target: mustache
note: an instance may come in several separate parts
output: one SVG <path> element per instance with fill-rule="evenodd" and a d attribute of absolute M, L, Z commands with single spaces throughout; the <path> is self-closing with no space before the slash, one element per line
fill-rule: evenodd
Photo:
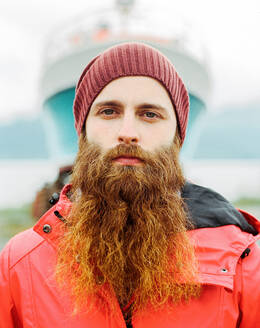
<path fill-rule="evenodd" d="M 146 151 L 143 149 L 138 145 L 132 145 L 120 144 L 107 151 L 105 155 L 103 156 L 103 160 L 106 162 L 110 162 L 119 157 L 125 156 L 126 157 L 134 157 L 139 159 L 146 164 L 152 164 L 154 160 L 154 155 L 152 152 Z"/>

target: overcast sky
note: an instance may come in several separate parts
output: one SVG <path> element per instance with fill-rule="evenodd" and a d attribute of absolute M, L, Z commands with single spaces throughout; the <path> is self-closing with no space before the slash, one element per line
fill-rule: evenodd
<path fill-rule="evenodd" d="M 213 80 L 213 91 L 209 108 L 219 108 L 228 104 L 233 105 L 260 101 L 260 0 L 243 1 L 239 0 L 220 0 L 216 1 L 200 0 L 139 0 L 135 0 L 145 6 L 151 6 L 159 12 L 162 6 L 167 8 L 168 13 L 172 13 L 172 20 L 181 14 L 198 33 L 198 37 L 203 41 L 208 49 Z M 71 17 L 94 8 L 93 1 L 84 0 L 0 0 L 0 90 L 0 120 L 7 121 L 25 113 L 36 113 L 39 108 L 38 85 L 44 44 L 47 35 L 53 27 Z M 95 8 L 114 4 L 114 0 L 96 0 Z"/>

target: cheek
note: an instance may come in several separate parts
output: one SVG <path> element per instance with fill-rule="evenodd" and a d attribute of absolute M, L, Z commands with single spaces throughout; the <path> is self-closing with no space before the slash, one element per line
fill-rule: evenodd
<path fill-rule="evenodd" d="M 169 146 L 170 145 L 173 143 L 175 137 L 176 131 L 176 123 L 174 122 L 169 122 L 164 128 L 162 132 L 162 137 L 163 137 L 165 141 L 165 145 Z"/>
<path fill-rule="evenodd" d="M 94 120 L 90 119 L 90 120 L 86 122 L 86 132 L 87 138 L 89 142 L 94 142 L 101 145 L 106 144 L 104 143 L 109 143 L 113 137 L 113 131 L 115 131 L 115 129 L 111 128 L 105 121 L 99 120 Z"/>
<path fill-rule="evenodd" d="M 151 150 L 159 148 L 162 146 L 170 146 L 173 142 L 175 134 L 175 129 L 170 125 L 164 125 L 160 126 L 156 126 L 156 127 L 152 132 L 149 128 L 145 133 L 145 138 L 143 138 L 143 140 L 145 139 L 145 146 L 147 150 Z"/>

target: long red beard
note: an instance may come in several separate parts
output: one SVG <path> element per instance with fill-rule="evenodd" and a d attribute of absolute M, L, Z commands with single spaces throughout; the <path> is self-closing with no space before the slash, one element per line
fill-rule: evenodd
<path fill-rule="evenodd" d="M 167 301 L 177 302 L 183 299 L 187 300 L 199 294 L 199 286 L 197 282 L 197 270 L 193 247 L 186 234 L 186 230 L 191 227 L 188 221 L 180 194 L 184 181 L 178 158 L 180 148 L 178 138 L 171 147 L 162 149 L 153 154 L 142 150 L 139 146 L 121 144 L 104 154 L 96 144 L 89 144 L 82 135 L 79 144 L 79 151 L 75 164 L 72 179 L 73 204 L 68 220 L 70 225 L 60 244 L 56 274 L 58 281 L 67 281 L 69 276 L 71 290 L 78 306 L 88 296 L 94 297 L 100 288 L 100 284 L 106 283 L 113 288 L 121 305 L 125 305 L 134 294 L 133 308 L 143 308 L 148 302 L 155 306 L 159 306 Z M 121 155 L 130 155 L 141 158 L 143 162 L 143 166 L 123 166 L 115 164 L 111 160 Z M 76 269 L 76 258 L 80 260 Z"/>

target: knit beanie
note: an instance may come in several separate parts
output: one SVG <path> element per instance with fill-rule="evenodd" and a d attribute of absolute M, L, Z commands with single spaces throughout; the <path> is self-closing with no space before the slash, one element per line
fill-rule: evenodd
<path fill-rule="evenodd" d="M 76 132 L 80 135 L 91 106 L 95 99 L 104 87 L 112 81 L 120 77 L 131 76 L 145 76 L 153 78 L 159 81 L 167 90 L 170 98 L 175 109 L 176 115 L 181 141 L 182 144 L 185 138 L 189 109 L 189 96 L 183 82 L 177 73 L 172 63 L 159 51 L 152 47 L 142 43 L 130 42 L 132 43 L 123 43 L 112 47 L 95 57 L 85 68 L 78 82 L 73 107 Z"/>

